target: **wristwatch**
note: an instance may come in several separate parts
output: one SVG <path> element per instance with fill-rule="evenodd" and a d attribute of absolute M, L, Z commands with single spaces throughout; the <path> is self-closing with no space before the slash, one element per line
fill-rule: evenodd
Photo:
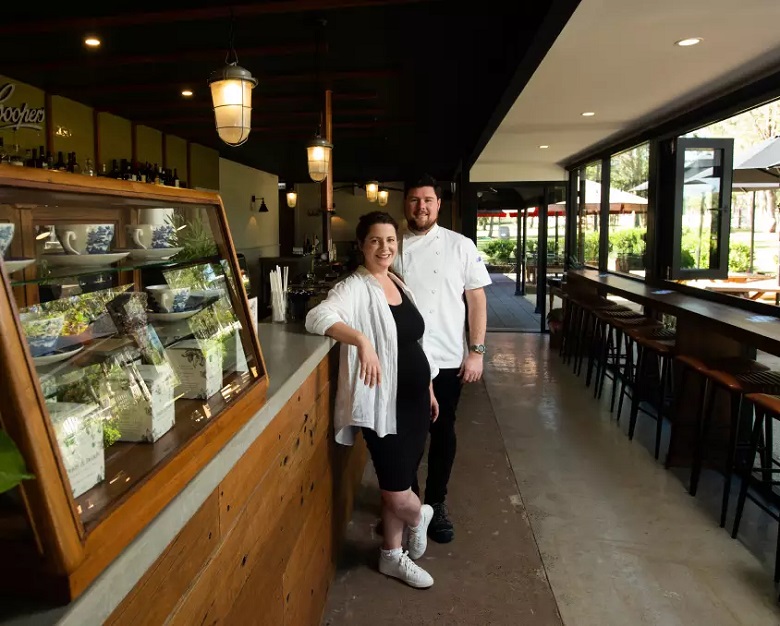
<path fill-rule="evenodd" d="M 470 351 L 483 355 L 485 354 L 486 350 L 486 346 L 483 344 L 476 344 L 470 346 Z"/>

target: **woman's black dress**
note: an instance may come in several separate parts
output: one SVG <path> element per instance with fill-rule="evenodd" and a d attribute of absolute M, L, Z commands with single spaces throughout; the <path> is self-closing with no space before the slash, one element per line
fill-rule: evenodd
<path fill-rule="evenodd" d="M 390 307 L 396 324 L 398 344 L 396 415 L 397 421 L 397 434 L 390 434 L 380 438 L 373 429 L 363 428 L 363 435 L 369 449 L 381 489 L 387 491 L 403 491 L 410 488 L 413 483 L 418 463 L 423 453 L 430 424 L 430 367 L 426 356 L 419 342 L 425 328 L 422 316 L 399 286 L 402 298 L 401 304 Z"/>

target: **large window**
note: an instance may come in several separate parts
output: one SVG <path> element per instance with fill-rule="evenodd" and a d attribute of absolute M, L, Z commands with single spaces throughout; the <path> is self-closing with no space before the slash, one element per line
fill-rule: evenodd
<path fill-rule="evenodd" d="M 577 226 L 578 257 L 580 261 L 590 266 L 598 267 L 600 251 L 600 221 L 601 199 L 601 162 L 594 162 L 584 167 L 579 178 L 579 186 L 577 200 L 577 213 L 578 217 Z"/>
<path fill-rule="evenodd" d="M 640 276 L 644 276 L 647 226 L 647 198 L 649 166 L 649 144 L 646 143 L 613 156 L 610 161 L 609 218 L 608 238 L 609 242 L 608 270 Z"/>

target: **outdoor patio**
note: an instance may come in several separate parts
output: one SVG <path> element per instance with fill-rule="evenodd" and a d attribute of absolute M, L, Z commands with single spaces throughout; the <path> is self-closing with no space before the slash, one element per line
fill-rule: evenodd
<path fill-rule="evenodd" d="M 491 273 L 492 284 L 484 289 L 487 296 L 488 314 L 487 327 L 488 331 L 503 331 L 540 332 L 541 316 L 535 313 L 536 294 L 531 294 L 524 296 L 515 296 L 515 274 L 509 274 Z"/>

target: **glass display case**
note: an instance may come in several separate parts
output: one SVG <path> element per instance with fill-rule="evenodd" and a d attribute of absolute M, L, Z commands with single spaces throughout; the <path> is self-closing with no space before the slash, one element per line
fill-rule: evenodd
<path fill-rule="evenodd" d="M 55 596 L 73 599 L 121 551 L 263 404 L 268 382 L 220 196 L 204 192 L 0 165 L 0 397 L 5 398 L 0 426 L 16 442 L 34 479 L 23 482 L 14 501 L 25 510 L 38 558 L 19 566 L 33 576 L 45 575 L 54 580 Z M 18 542 L 19 531 L 11 537 L 0 524 L 0 542 Z"/>

